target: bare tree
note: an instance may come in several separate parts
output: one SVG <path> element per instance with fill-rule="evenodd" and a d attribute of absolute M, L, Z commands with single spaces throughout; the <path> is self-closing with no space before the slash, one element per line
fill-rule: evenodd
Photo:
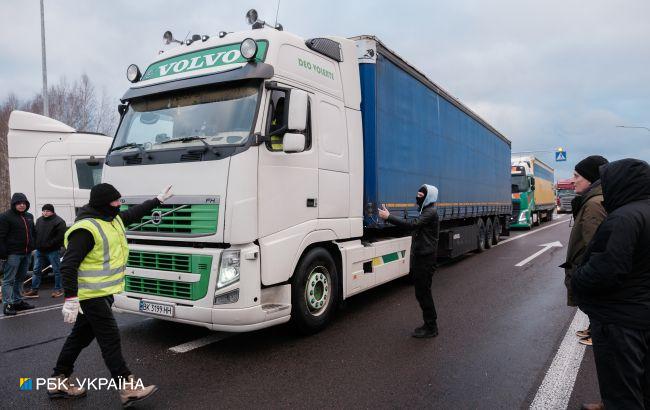
<path fill-rule="evenodd" d="M 49 88 L 49 112 L 50 116 L 80 131 L 98 132 L 110 136 L 114 135 L 119 119 L 116 108 L 117 103 L 103 88 L 100 95 L 97 94 L 95 86 L 87 75 L 83 74 L 79 79 L 71 83 L 64 77 Z M 7 138 L 9 117 L 12 111 L 17 109 L 40 114 L 43 114 L 43 99 L 40 93 L 36 94 L 33 98 L 23 101 L 11 92 L 4 101 L 0 102 L 0 210 L 8 208 L 10 195 Z"/>

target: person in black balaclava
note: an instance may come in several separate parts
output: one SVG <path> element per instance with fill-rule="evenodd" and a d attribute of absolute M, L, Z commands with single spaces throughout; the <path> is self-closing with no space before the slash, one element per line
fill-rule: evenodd
<path fill-rule="evenodd" d="M 437 314 L 431 292 L 432 279 L 437 267 L 436 261 L 439 235 L 439 220 L 435 204 L 438 198 L 438 189 L 431 185 L 422 185 L 416 196 L 416 200 L 420 213 L 419 217 L 411 220 L 393 217 L 383 204 L 379 212 L 379 217 L 393 224 L 412 231 L 411 262 L 410 266 L 415 288 L 415 294 L 423 313 L 424 324 L 414 330 L 412 336 L 418 338 L 430 338 L 438 335 Z"/>
<path fill-rule="evenodd" d="M 62 309 L 65 322 L 75 324 L 65 343 L 57 360 L 52 377 L 59 381 L 55 389 L 48 389 L 49 398 L 78 398 L 86 395 L 86 389 L 72 385 L 69 381 L 77 357 L 96 337 L 105 363 L 117 385 L 127 382 L 119 391 L 120 399 L 125 407 L 150 396 L 158 390 L 155 385 L 145 386 L 131 374 L 122 355 L 119 330 L 111 309 L 114 294 L 122 291 L 127 251 L 119 251 L 127 248 L 125 228 L 134 223 L 140 222 L 143 217 L 172 196 L 171 185 L 162 191 L 158 196 L 120 212 L 120 194 L 111 184 L 101 183 L 91 189 L 89 204 L 81 208 L 74 225 L 67 231 L 67 246 L 61 266 L 65 302 Z M 88 266 L 98 266 L 79 270 L 83 262 Z"/>

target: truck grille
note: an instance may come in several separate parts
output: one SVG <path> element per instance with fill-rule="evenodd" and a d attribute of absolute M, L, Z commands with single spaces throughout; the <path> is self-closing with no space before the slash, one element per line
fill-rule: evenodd
<path fill-rule="evenodd" d="M 145 216 L 138 222 L 130 225 L 126 228 L 132 232 L 162 233 L 181 234 L 212 234 L 216 233 L 219 210 L 219 204 L 192 204 L 179 208 L 183 205 L 161 205 L 155 208 L 150 215 Z M 173 210 L 174 211 L 162 217 L 157 225 L 151 221 L 154 215 L 162 215 Z M 126 210 L 130 205 L 122 205 L 121 210 Z M 143 225 L 142 224 L 146 222 L 150 222 Z"/>
<path fill-rule="evenodd" d="M 174 281 L 151 278 L 147 278 L 131 275 L 125 275 L 125 290 L 129 292 L 191 300 L 197 300 L 206 296 L 212 262 L 212 256 L 137 251 L 130 251 L 127 263 L 128 267 L 187 273 L 201 274 L 199 282 L 190 282 Z"/>

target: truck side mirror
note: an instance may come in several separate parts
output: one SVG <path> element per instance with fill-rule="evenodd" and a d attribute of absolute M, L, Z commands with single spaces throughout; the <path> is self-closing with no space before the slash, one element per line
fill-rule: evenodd
<path fill-rule="evenodd" d="M 305 150 L 306 142 L 306 138 L 304 134 L 292 133 L 285 133 L 282 142 L 283 146 L 283 151 L 286 153 L 293 153 L 302 152 Z"/>
<path fill-rule="evenodd" d="M 308 102 L 308 94 L 304 91 L 296 89 L 292 89 L 289 98 L 288 121 L 287 125 L 289 131 L 304 132 L 307 126 Z"/>
<path fill-rule="evenodd" d="M 120 116 L 122 116 L 126 113 L 128 106 L 127 104 L 119 104 L 118 107 L 118 112 Z"/>

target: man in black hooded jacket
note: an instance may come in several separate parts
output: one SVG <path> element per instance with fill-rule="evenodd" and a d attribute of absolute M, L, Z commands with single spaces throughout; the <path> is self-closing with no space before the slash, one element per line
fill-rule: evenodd
<path fill-rule="evenodd" d="M 608 216 L 599 227 L 589 245 L 581 264 L 572 276 L 572 287 L 580 308 L 590 317 L 593 345 L 601 395 L 605 409 L 637 409 L 650 408 L 650 167 L 645 161 L 633 159 L 623 159 L 601 167 L 601 181 L 604 199 L 603 203 Z"/>
<path fill-rule="evenodd" d="M 23 300 L 21 294 L 21 285 L 26 276 L 29 265 L 31 252 L 34 248 L 34 218 L 28 211 L 30 204 L 25 195 L 21 193 L 14 193 L 11 199 L 11 209 L 0 215 L 0 260 L 6 261 L 3 265 L 4 276 L 2 282 L 3 314 L 8 315 L 14 315 L 19 311 L 35 308 Z"/>

